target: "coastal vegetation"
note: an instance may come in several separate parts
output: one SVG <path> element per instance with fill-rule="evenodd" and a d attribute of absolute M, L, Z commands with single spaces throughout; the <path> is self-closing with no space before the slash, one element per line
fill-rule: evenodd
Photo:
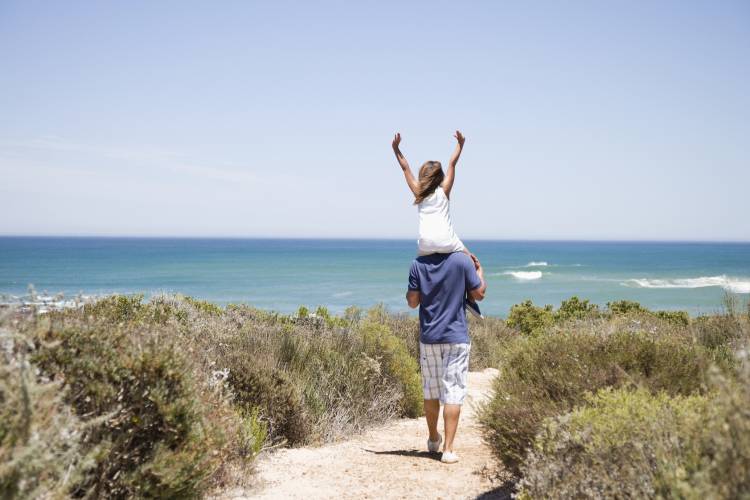
<path fill-rule="evenodd" d="M 421 413 L 421 389 L 417 361 L 405 342 L 374 315 L 352 311 L 350 316 L 332 317 L 322 308 L 313 314 L 281 315 L 244 306 L 220 307 L 186 297 L 160 296 L 144 302 L 140 296 L 113 296 L 78 309 L 55 311 L 43 315 L 6 313 L 1 322 L 3 359 L 0 382 L 0 497 L 195 497 L 245 476 L 254 458 L 263 448 L 321 443 L 334 440 L 398 416 L 414 417 Z"/>
<path fill-rule="evenodd" d="M 750 310 L 744 313 L 729 296 L 723 313 L 695 318 L 680 312 L 650 311 L 631 301 L 612 302 L 604 310 L 573 297 L 555 310 L 552 306 L 540 307 L 529 301 L 513 307 L 507 322 L 522 333 L 502 349 L 501 372 L 495 382 L 493 397 L 480 413 L 485 437 L 499 460 L 518 482 L 522 498 L 604 498 L 609 497 L 660 498 L 742 498 L 750 495 L 750 386 L 748 348 L 750 337 Z"/>
<path fill-rule="evenodd" d="M 220 306 L 182 296 L 112 296 L 81 307 L 38 314 L 7 309 L 0 317 L 0 497 L 105 497 L 200 497 L 213 490 L 240 483 L 252 469 L 254 458 L 265 449 L 336 441 L 396 417 L 415 417 L 421 414 L 421 387 L 418 368 L 418 322 L 413 315 L 391 313 L 383 305 L 364 310 L 353 307 L 335 316 L 322 307 L 286 315 L 241 305 Z M 480 413 L 486 440 L 526 497 L 605 496 L 614 488 L 631 496 L 685 497 L 689 491 L 714 492 L 717 498 L 746 495 L 750 490 L 748 337 L 748 314 L 730 301 L 724 313 L 695 318 L 676 312 L 652 312 L 633 302 L 613 302 L 602 308 L 573 296 L 555 309 L 526 302 L 513 307 L 507 320 L 489 318 L 471 323 L 472 349 L 471 370 L 500 367 L 493 397 Z M 719 481 L 722 490 L 709 489 Z"/>

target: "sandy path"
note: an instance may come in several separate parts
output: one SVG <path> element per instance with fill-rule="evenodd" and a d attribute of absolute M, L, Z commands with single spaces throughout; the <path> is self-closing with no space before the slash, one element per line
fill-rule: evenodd
<path fill-rule="evenodd" d="M 475 405 L 488 397 L 496 370 L 488 369 L 482 372 L 469 372 L 469 393 L 465 402 L 455 443 L 455 449 L 461 459 L 459 463 L 448 465 L 440 463 L 438 455 L 431 455 L 426 452 L 426 425 L 424 419 L 402 419 L 372 430 L 346 441 L 315 448 L 282 449 L 259 458 L 257 462 L 256 486 L 251 489 L 229 491 L 220 496 L 224 499 L 255 498 L 430 498 L 509 498 L 506 493 L 499 491 L 484 472 L 492 469 L 492 459 L 490 451 L 482 441 L 479 426 L 475 418 Z M 438 427 L 442 428 L 442 417 Z"/>

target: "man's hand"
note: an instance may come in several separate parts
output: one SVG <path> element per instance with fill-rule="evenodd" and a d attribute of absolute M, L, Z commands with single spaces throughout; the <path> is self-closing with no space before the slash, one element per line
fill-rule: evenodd
<path fill-rule="evenodd" d="M 396 133 L 392 142 L 392 146 L 395 152 L 396 151 L 399 149 L 400 141 L 401 143 L 401 138 L 400 133 Z"/>
<path fill-rule="evenodd" d="M 464 144 L 465 140 L 465 138 L 458 129 L 454 135 L 457 141 L 459 146 L 462 148 Z"/>

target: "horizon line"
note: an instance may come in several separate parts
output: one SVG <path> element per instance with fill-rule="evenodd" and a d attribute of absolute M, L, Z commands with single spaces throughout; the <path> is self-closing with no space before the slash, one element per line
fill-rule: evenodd
<path fill-rule="evenodd" d="M 338 236 L 243 236 L 231 235 L 227 236 L 211 235 L 107 235 L 85 234 L 0 234 L 0 238 L 39 238 L 60 239 L 64 238 L 91 239 L 137 239 L 212 240 L 299 240 L 362 241 L 410 241 L 415 238 L 403 237 L 382 237 L 356 236 L 352 237 Z M 750 244 L 750 239 L 679 239 L 606 238 L 602 239 L 591 238 L 474 238 L 462 238 L 467 241 L 484 242 L 560 242 L 605 243 L 713 243 Z"/>

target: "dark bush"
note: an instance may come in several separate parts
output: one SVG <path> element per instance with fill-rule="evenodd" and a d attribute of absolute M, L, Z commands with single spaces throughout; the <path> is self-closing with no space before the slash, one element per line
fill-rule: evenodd
<path fill-rule="evenodd" d="M 299 392 L 292 382 L 287 374 L 279 370 L 270 370 L 259 365 L 250 357 L 238 356 L 245 359 L 228 360 L 228 365 L 234 367 L 229 372 L 227 380 L 235 395 L 235 403 L 243 409 L 247 414 L 252 414 L 257 408 L 262 419 L 267 422 L 268 435 L 273 439 L 283 438 L 291 445 L 302 443 L 308 438 L 311 432 L 309 419 Z"/>

